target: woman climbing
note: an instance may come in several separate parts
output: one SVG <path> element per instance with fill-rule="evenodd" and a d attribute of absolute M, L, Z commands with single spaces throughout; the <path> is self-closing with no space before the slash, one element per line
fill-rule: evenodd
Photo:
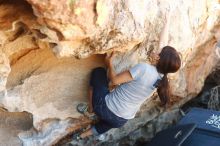
<path fill-rule="evenodd" d="M 171 46 L 167 46 L 168 42 L 168 29 L 170 21 L 170 12 L 166 16 L 166 23 L 164 28 L 161 34 L 160 39 L 159 46 L 161 51 L 158 55 L 156 64 L 152 65 L 145 63 L 141 63 L 136 65 L 130 69 L 121 73 L 117 74 L 114 71 L 112 63 L 112 59 L 114 55 L 114 52 L 109 56 L 106 57 L 106 64 L 108 68 L 108 78 L 106 69 L 100 67 L 93 70 L 91 75 L 89 97 L 89 112 L 95 112 L 98 117 L 99 117 L 99 121 L 89 129 L 84 132 L 80 134 L 78 138 L 84 138 L 91 135 L 98 135 L 104 133 L 112 128 L 117 128 L 122 126 L 130 119 L 134 118 L 136 113 L 139 109 L 142 104 L 146 99 L 150 97 L 156 88 L 160 99 L 162 104 L 166 105 L 169 100 L 170 95 L 169 88 L 169 83 L 167 78 L 167 74 L 176 72 L 180 68 L 181 62 L 178 52 Z M 118 85 L 111 93 L 109 90 L 109 83 L 112 85 Z"/>

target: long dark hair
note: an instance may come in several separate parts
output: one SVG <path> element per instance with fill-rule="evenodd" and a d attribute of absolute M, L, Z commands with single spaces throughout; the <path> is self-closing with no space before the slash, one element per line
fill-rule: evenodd
<path fill-rule="evenodd" d="M 160 54 L 159 55 L 160 58 L 157 63 L 156 66 L 158 72 L 163 74 L 162 80 L 160 82 L 157 89 L 157 92 L 162 103 L 162 105 L 166 105 L 167 102 L 169 102 L 170 92 L 169 82 L 167 76 L 168 73 L 173 73 L 177 71 L 180 67 L 181 65 L 181 61 L 180 57 L 178 53 L 173 47 L 169 46 L 165 46 L 162 50 Z"/>

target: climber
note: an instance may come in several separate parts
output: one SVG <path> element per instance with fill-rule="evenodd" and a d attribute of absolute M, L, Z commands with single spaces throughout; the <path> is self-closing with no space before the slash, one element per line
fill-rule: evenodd
<path fill-rule="evenodd" d="M 136 65 L 128 70 L 118 74 L 115 73 L 113 68 L 112 61 L 112 57 L 113 59 L 115 54 L 113 51 L 110 56 L 106 56 L 106 64 L 108 68 L 108 78 L 106 69 L 100 67 L 93 70 L 91 74 L 89 94 L 89 103 L 88 108 L 89 112 L 95 112 L 99 119 L 98 123 L 97 123 L 89 129 L 80 134 L 77 138 L 83 138 L 87 137 L 91 135 L 99 135 L 106 132 L 112 128 L 117 128 L 122 126 L 130 119 L 134 118 L 136 113 L 144 101 L 151 96 L 154 91 L 157 90 L 159 97 L 161 101 L 162 105 L 166 105 L 169 101 L 170 93 L 169 88 L 169 84 L 167 74 L 176 72 L 181 66 L 181 62 L 180 57 L 177 51 L 172 47 L 168 46 L 168 29 L 170 21 L 170 13 L 166 13 L 166 23 L 161 33 L 160 37 L 159 46 L 162 49 L 159 49 L 160 54 L 154 56 L 156 59 L 156 63 L 152 65 L 145 63 L 141 63 Z M 109 91 L 109 85 L 118 85 L 113 91 Z"/>

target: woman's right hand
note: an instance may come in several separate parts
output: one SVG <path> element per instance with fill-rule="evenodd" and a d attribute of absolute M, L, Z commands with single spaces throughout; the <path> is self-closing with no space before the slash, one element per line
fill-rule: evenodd
<path fill-rule="evenodd" d="M 160 58 L 158 54 L 159 53 L 152 52 L 150 55 L 150 62 L 155 65 L 156 65 Z"/>
<path fill-rule="evenodd" d="M 170 21 L 171 14 L 171 10 L 167 10 L 165 13 L 165 17 L 166 21 Z"/>

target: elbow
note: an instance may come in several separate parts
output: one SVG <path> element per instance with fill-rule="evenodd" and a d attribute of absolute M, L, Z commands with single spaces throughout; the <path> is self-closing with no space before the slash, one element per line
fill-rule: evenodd
<path fill-rule="evenodd" d="M 112 79 L 111 80 L 112 85 L 118 85 L 117 80 L 114 78 Z"/>

